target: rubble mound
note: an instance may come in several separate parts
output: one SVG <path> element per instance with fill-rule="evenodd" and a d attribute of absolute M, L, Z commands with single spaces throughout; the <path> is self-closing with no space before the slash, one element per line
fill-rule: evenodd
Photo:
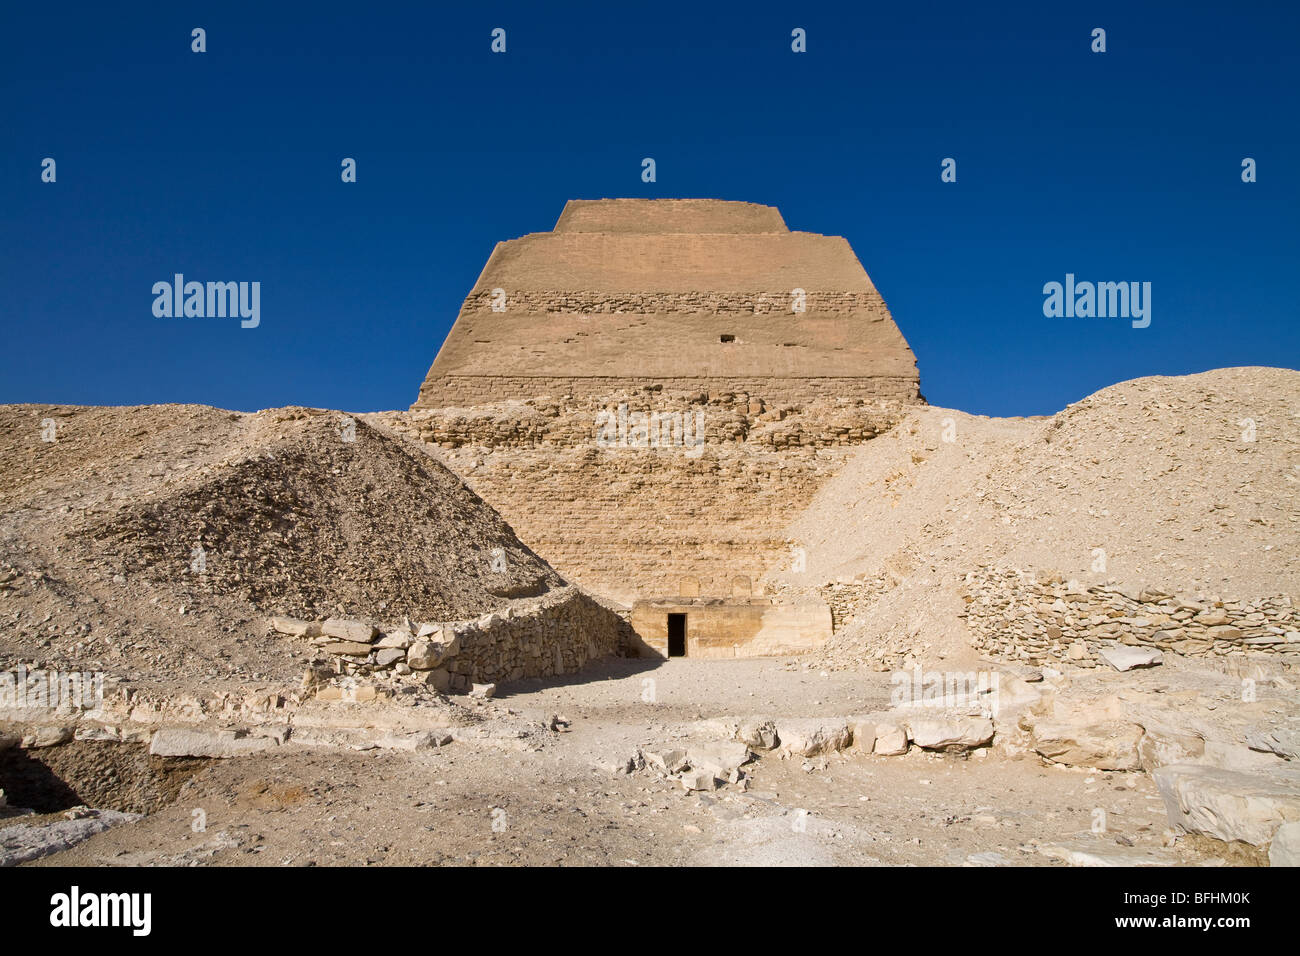
<path fill-rule="evenodd" d="M 1 586 L 17 611 L 12 652 L 31 651 L 36 634 L 58 648 L 79 638 L 137 637 L 165 652 L 177 641 L 152 638 L 145 632 L 195 626 L 194 614 L 209 618 L 197 632 L 231 632 L 246 624 L 265 634 L 255 617 L 267 611 L 317 619 L 334 615 L 391 620 L 461 620 L 504 609 L 516 598 L 546 594 L 566 582 L 519 540 L 502 518 L 444 467 L 413 444 L 340 413 L 290 407 L 246 414 L 195 406 L 85 408 L 26 405 L 0 408 L 0 540 L 5 560 Z"/>
<path fill-rule="evenodd" d="M 174 480 L 167 490 L 121 508 L 116 515 L 79 531 L 126 574 L 142 573 L 196 593 L 238 594 L 256 606 L 272 606 L 289 614 L 374 613 L 376 607 L 421 620 L 447 620 L 489 612 L 517 592 L 536 594 L 561 584 L 559 577 L 518 541 L 503 520 L 440 464 L 355 421 L 351 441 L 343 441 L 337 415 L 289 410 L 264 413 L 233 461 Z M 205 570 L 196 570 L 194 548 L 203 548 Z"/>

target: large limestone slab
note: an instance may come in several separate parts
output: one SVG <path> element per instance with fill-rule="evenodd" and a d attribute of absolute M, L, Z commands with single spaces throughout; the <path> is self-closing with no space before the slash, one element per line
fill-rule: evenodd
<path fill-rule="evenodd" d="M 885 722 L 876 725 L 875 731 L 873 752 L 878 755 L 889 756 L 898 756 L 907 753 L 909 746 L 909 738 L 905 728 L 893 723 Z"/>
<path fill-rule="evenodd" d="M 142 814 L 126 813 L 110 810 L 100 810 L 87 817 L 69 820 L 59 820 L 43 824 L 17 824 L 0 830 L 0 868 L 18 865 L 66 850 L 113 826 L 134 822 L 142 818 Z"/>
<path fill-rule="evenodd" d="M 1141 759 L 1138 748 L 1143 732 L 1142 726 L 1121 720 L 1090 721 L 1066 718 L 1039 719 L 1034 723 L 1032 731 L 1033 747 L 1042 756 L 1055 763 L 1104 770 L 1132 771 L 1141 769 Z"/>
<path fill-rule="evenodd" d="M 322 634 L 320 625 L 314 622 L 301 620 L 285 616 L 275 616 L 270 619 L 271 626 L 276 632 L 298 637 L 313 637 Z"/>
<path fill-rule="evenodd" d="M 1171 824 L 1186 831 L 1203 834 L 1226 842 L 1239 841 L 1262 847 L 1268 846 L 1282 824 L 1300 822 L 1300 770 L 1279 768 L 1271 771 L 1247 772 L 1193 764 L 1179 764 L 1158 768 L 1153 775 L 1165 804 Z"/>
<path fill-rule="evenodd" d="M 846 720 L 839 718 L 794 718 L 778 720 L 776 726 L 781 751 L 786 754 L 805 757 L 841 751 L 848 747 L 851 741 L 851 734 Z"/>
<path fill-rule="evenodd" d="M 909 718 L 906 723 L 909 738 L 916 746 L 929 750 L 964 750 L 986 745 L 992 741 L 994 734 L 994 724 L 989 718 L 962 716 L 924 717 Z"/>
<path fill-rule="evenodd" d="M 1160 767 L 1183 763 L 1199 762 L 1206 752 L 1206 742 L 1203 736 L 1195 730 L 1181 728 L 1146 720 L 1143 734 L 1139 742 L 1138 749 L 1142 769 L 1151 772 Z"/>
<path fill-rule="evenodd" d="M 1093 844 L 1065 844 L 1040 847 L 1039 852 L 1046 857 L 1059 860 L 1071 866 L 1080 867 L 1164 867 L 1177 865 L 1178 861 L 1176 855 L 1166 850 L 1142 847 L 1126 847 L 1113 843 L 1105 844 L 1098 841 Z"/>
<path fill-rule="evenodd" d="M 1254 732 L 1247 735 L 1246 742 L 1247 746 L 1254 751 L 1271 753 L 1289 760 L 1294 759 L 1300 752 L 1300 728 L 1292 727 L 1278 727 Z"/>
<path fill-rule="evenodd" d="M 226 758 L 244 756 L 277 747 L 280 741 L 272 737 L 260 736 L 249 736 L 237 730 L 206 730 L 186 728 L 163 728 L 154 733 L 150 746 L 150 754 L 154 756 L 171 757 L 199 757 Z"/>
<path fill-rule="evenodd" d="M 741 722 L 736 733 L 737 739 L 749 747 L 758 750 L 770 751 L 776 748 L 779 742 L 775 722 L 769 718 L 759 717 L 747 718 Z"/>
<path fill-rule="evenodd" d="M 1150 667 L 1160 665 L 1163 661 L 1163 657 L 1160 651 L 1154 648 L 1146 647 L 1136 647 L 1119 644 L 1103 647 L 1098 652 L 1100 657 L 1116 670 L 1123 672 L 1138 668 Z"/>
<path fill-rule="evenodd" d="M 712 772 L 719 779 L 730 779 L 739 768 L 750 760 L 752 755 L 746 744 L 735 741 L 715 741 L 706 743 L 689 745 L 687 749 L 687 760 L 691 768 Z"/>
<path fill-rule="evenodd" d="M 1270 866 L 1286 866 L 1291 867 L 1300 866 L 1300 823 L 1288 823 L 1282 825 L 1275 832 L 1269 850 L 1269 860 Z"/>
<path fill-rule="evenodd" d="M 335 638 L 341 641 L 365 644 L 370 644 L 379 632 L 374 626 L 366 622 L 337 618 L 328 618 L 320 626 L 321 633 L 326 636 Z"/>

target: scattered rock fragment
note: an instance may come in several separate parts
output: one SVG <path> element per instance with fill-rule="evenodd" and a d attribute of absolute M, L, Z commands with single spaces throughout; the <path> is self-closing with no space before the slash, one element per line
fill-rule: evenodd
<path fill-rule="evenodd" d="M 1122 645 L 1113 645 L 1098 649 L 1099 656 L 1117 671 L 1125 672 L 1135 668 L 1158 666 L 1164 660 L 1161 652 L 1153 648 Z"/>
<path fill-rule="evenodd" d="M 881 723 L 876 726 L 875 733 L 874 753 L 886 756 L 894 756 L 906 754 L 909 746 L 907 732 L 901 727 L 892 723 Z"/>
<path fill-rule="evenodd" d="M 451 674 L 445 669 L 436 668 L 425 672 L 425 684 L 440 693 L 445 693 L 449 691 L 451 687 Z"/>
<path fill-rule="evenodd" d="M 716 789 L 718 782 L 711 771 L 691 768 L 683 772 L 680 780 L 684 789 L 688 791 L 711 791 Z"/>
<path fill-rule="evenodd" d="M 688 766 L 687 757 L 685 750 L 675 749 L 660 749 L 652 750 L 643 748 L 642 753 L 647 765 L 664 775 L 670 775 L 678 773 Z"/>
<path fill-rule="evenodd" d="M 371 624 L 359 621 L 336 618 L 328 618 L 321 625 L 321 633 L 326 636 L 337 638 L 342 641 L 358 643 L 369 645 L 378 634 L 378 630 Z"/>
<path fill-rule="evenodd" d="M 907 722 L 908 738 L 917 746 L 927 750 L 964 750 L 986 745 L 992 741 L 994 734 L 994 724 L 989 718 L 956 716 L 958 717 L 910 718 Z"/>
<path fill-rule="evenodd" d="M 25 734 L 21 740 L 21 746 L 25 749 L 37 749 L 58 746 L 73 740 L 74 730 L 71 726 L 61 725 L 43 725 L 35 728 Z"/>

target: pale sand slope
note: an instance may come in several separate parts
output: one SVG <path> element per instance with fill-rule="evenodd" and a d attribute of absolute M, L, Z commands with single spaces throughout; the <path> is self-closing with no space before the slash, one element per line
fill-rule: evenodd
<path fill-rule="evenodd" d="M 773 581 L 796 589 L 859 580 L 867 609 L 833 643 L 845 649 L 868 636 L 932 645 L 937 653 L 960 655 L 965 642 L 955 585 L 959 577 L 981 564 L 1054 572 L 1088 585 L 1110 582 L 1126 588 L 1152 587 L 1188 596 L 1247 599 L 1300 593 L 1300 371 L 1246 366 L 1186 376 L 1141 378 L 1106 388 L 1047 419 L 992 419 L 934 407 L 915 409 L 890 433 L 870 442 L 826 485 L 786 533 L 806 550 L 807 572 L 771 574 Z M 1106 572 L 1093 571 L 1097 548 L 1105 551 Z M 1248 419 L 1254 422 L 1254 441 L 1244 441 Z"/>

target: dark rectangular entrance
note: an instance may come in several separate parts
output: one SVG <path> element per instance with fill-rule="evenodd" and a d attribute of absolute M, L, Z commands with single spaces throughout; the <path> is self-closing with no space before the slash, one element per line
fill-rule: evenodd
<path fill-rule="evenodd" d="M 686 613 L 669 613 L 668 618 L 668 657 L 686 656 Z"/>

